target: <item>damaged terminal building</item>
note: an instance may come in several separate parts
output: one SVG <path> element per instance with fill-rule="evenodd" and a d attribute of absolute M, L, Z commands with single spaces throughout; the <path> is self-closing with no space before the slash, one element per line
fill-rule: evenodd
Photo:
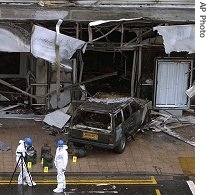
<path fill-rule="evenodd" d="M 114 0 L 110 1 L 102 0 L 85 1 L 77 0 L 73 1 L 65 0 L 54 1 L 47 0 L 43 1 L 37 0 L 2 0 L 0 4 L 0 106 L 16 105 L 20 103 L 42 114 L 46 115 L 47 111 L 65 107 L 74 101 L 79 101 L 91 96 L 100 91 L 109 93 L 113 92 L 141 98 L 151 100 L 154 108 L 173 111 L 177 115 L 181 115 L 183 110 L 189 109 L 194 95 L 195 29 L 195 0 L 180 0 L 176 1 L 166 0 L 161 1 L 125 0 Z"/>

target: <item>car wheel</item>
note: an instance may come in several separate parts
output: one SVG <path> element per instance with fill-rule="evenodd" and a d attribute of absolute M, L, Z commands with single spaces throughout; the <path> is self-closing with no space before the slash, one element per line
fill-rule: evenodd
<path fill-rule="evenodd" d="M 124 152 L 126 145 L 126 139 L 125 135 L 123 135 L 118 146 L 114 149 L 114 152 L 120 154 Z"/>

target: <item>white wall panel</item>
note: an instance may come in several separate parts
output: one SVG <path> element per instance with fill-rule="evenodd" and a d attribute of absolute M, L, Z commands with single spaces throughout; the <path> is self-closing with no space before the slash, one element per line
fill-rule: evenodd
<path fill-rule="evenodd" d="M 164 60 L 157 60 L 156 69 L 157 70 L 156 75 L 155 100 L 154 99 L 155 105 L 156 107 L 167 108 L 183 108 L 188 107 L 189 99 L 185 92 L 189 87 L 190 83 L 190 78 L 189 71 L 191 68 L 192 62 L 189 60 L 183 60 L 185 61 L 177 60 L 166 60 L 162 59 Z"/>

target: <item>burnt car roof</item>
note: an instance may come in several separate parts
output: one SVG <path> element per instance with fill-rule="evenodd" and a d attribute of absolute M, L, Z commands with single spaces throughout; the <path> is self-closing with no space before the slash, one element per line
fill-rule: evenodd
<path fill-rule="evenodd" d="M 108 96 L 96 98 L 95 96 L 87 100 L 82 104 L 81 103 L 80 108 L 81 110 L 90 111 L 96 111 L 99 113 L 114 113 L 121 109 L 121 108 L 125 106 L 131 102 L 134 101 L 138 104 L 141 105 L 143 105 L 149 102 L 148 100 L 138 98 L 130 97 L 116 97 L 111 96 L 107 97 Z"/>
<path fill-rule="evenodd" d="M 135 99 L 131 97 L 125 97 L 123 98 L 91 98 L 89 99 L 81 105 L 80 104 L 80 109 L 88 111 L 94 111 L 94 110 L 98 112 L 105 113 L 111 113 L 115 112 Z"/>

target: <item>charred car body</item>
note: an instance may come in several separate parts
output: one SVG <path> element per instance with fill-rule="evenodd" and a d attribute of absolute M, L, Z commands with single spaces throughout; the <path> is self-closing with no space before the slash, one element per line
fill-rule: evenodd
<path fill-rule="evenodd" d="M 122 153 L 125 149 L 127 140 L 134 137 L 134 136 L 140 129 L 142 125 L 149 121 L 150 117 L 150 113 L 151 103 L 150 101 L 137 98 L 129 97 L 125 97 L 113 95 L 106 95 L 101 93 L 97 93 L 94 97 L 87 100 L 78 107 L 73 114 L 70 122 L 68 138 L 69 142 L 85 144 L 103 148 L 110 149 L 118 153 Z"/>

